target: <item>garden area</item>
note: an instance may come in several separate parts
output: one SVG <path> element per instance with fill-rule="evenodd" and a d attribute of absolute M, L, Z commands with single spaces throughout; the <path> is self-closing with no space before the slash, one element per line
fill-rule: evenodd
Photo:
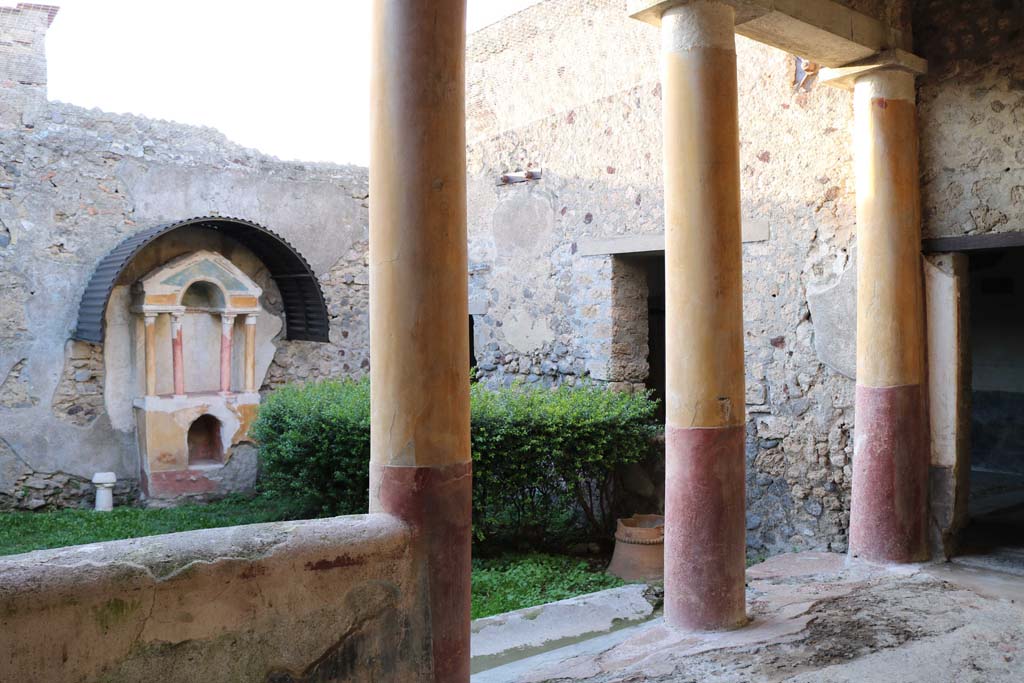
<path fill-rule="evenodd" d="M 471 394 L 471 429 L 473 469 L 473 618 L 486 616 L 622 585 L 623 581 L 604 572 L 611 551 L 616 518 L 622 511 L 619 481 L 622 467 L 646 459 L 658 428 L 655 424 L 656 403 L 644 394 L 623 394 L 590 385 L 533 390 L 517 386 L 496 391 L 474 384 Z M 0 531 L 0 556 L 50 548 L 198 529 L 366 512 L 370 450 L 369 382 L 365 381 L 331 381 L 282 387 L 267 397 L 250 432 L 260 447 L 259 493 L 251 497 L 235 495 L 217 501 L 166 508 L 119 507 L 105 514 L 83 509 L 4 513 Z"/>

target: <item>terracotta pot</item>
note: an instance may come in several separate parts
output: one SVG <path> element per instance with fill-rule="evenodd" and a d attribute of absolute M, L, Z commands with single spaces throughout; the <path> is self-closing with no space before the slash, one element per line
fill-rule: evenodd
<path fill-rule="evenodd" d="M 662 579 L 664 570 L 664 519 L 663 515 L 637 514 L 629 518 L 622 518 L 617 521 L 616 542 L 613 557 L 607 571 L 611 574 L 628 581 L 649 581 Z"/>

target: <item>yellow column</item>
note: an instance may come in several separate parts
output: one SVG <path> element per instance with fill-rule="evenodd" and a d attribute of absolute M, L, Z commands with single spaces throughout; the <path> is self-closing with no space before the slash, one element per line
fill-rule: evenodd
<path fill-rule="evenodd" d="M 744 429 L 745 420 L 738 112 L 733 8 L 722 1 L 697 0 L 668 9 L 661 18 L 664 161 L 666 299 L 666 465 L 665 616 L 671 626 L 695 630 L 729 629 L 745 623 L 745 484 Z"/>
<path fill-rule="evenodd" d="M 924 403 L 924 310 L 922 284 L 920 205 L 914 74 L 898 69 L 877 69 L 858 77 L 854 89 L 858 272 L 856 435 L 851 510 L 850 551 L 853 555 L 884 562 L 916 562 L 927 558 L 928 447 Z"/>
<path fill-rule="evenodd" d="M 391 512 L 408 521 L 414 531 L 414 549 L 428 574 L 424 607 L 432 637 L 432 668 L 435 681 L 469 681 L 469 601 L 471 476 L 469 430 L 468 304 L 464 82 L 465 36 L 465 0 L 374 0 L 371 102 L 370 225 L 371 435 L 371 509 Z"/>

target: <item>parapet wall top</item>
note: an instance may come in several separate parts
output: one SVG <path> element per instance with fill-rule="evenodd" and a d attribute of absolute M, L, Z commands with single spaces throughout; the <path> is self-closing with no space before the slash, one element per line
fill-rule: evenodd
<path fill-rule="evenodd" d="M 868 58 L 884 50 L 895 48 L 910 50 L 909 36 L 877 19 L 851 9 L 831 0 L 719 0 L 735 7 L 735 33 L 786 51 L 827 67 L 839 67 Z M 688 4 L 696 0 L 627 0 L 627 10 L 632 18 L 658 26 L 665 11 L 674 6 Z"/>

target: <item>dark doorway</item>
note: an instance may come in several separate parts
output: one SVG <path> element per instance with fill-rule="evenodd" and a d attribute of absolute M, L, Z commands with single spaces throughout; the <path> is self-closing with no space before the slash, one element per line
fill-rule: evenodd
<path fill-rule="evenodd" d="M 222 463 L 223 450 L 221 436 L 221 422 L 213 416 L 207 414 L 199 417 L 191 424 L 188 431 L 187 440 L 190 466 L 199 465 L 210 465 Z"/>
<path fill-rule="evenodd" d="M 648 360 L 649 372 L 645 382 L 648 389 L 652 391 L 652 396 L 659 401 L 658 419 L 663 422 L 665 418 L 666 378 L 665 347 L 665 268 L 664 253 L 646 258 L 648 297 Z"/>
<path fill-rule="evenodd" d="M 477 367 L 478 363 L 475 353 L 475 351 L 474 317 L 470 314 L 468 324 L 469 346 L 469 365 L 471 373 L 471 381 L 475 381 L 475 373 L 472 371 Z"/>
<path fill-rule="evenodd" d="M 1024 247 L 970 253 L 969 293 L 971 373 L 971 464 L 968 511 L 970 522 L 964 537 L 964 551 L 969 552 L 999 550 L 1011 555 L 1021 554 L 1017 564 L 1024 568 Z"/>

